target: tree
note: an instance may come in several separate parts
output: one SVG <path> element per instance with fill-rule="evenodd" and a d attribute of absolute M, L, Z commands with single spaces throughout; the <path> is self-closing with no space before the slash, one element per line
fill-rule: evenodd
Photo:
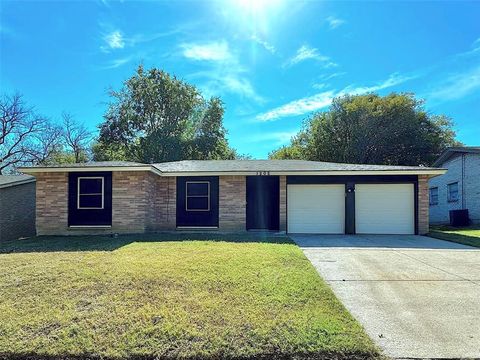
<path fill-rule="evenodd" d="M 44 117 L 35 113 L 34 109 L 26 105 L 21 94 L 15 94 L 11 96 L 3 95 L 0 99 L 0 174 L 13 171 L 19 166 L 37 164 L 43 162 L 55 151 L 59 148 L 61 131 L 59 127 L 51 123 Z"/>
<path fill-rule="evenodd" d="M 75 120 L 71 114 L 64 112 L 62 115 L 64 128 L 62 135 L 66 147 L 73 155 L 73 163 L 86 162 L 88 159 L 87 150 L 92 137 L 91 133 L 84 125 L 79 123 Z"/>
<path fill-rule="evenodd" d="M 460 144 L 456 141 L 452 120 L 443 115 L 432 115 L 425 111 L 423 100 L 418 100 L 411 94 L 401 94 L 393 93 L 384 97 L 374 94 L 345 96 L 334 99 L 328 111 L 315 114 L 305 121 L 302 129 L 292 140 L 290 145 L 272 152 L 269 158 L 292 158 L 322 161 L 350 163 L 402 165 L 431 165 L 445 148 Z"/>
<path fill-rule="evenodd" d="M 97 141 L 92 144 L 91 149 L 92 156 L 95 161 L 124 161 L 128 160 L 126 152 L 126 148 L 120 144 L 114 143 L 107 144 L 102 142 Z"/>
<path fill-rule="evenodd" d="M 94 160 L 128 160 L 148 163 L 189 159 L 226 159 L 235 157 L 235 153 L 228 145 L 225 128 L 223 126 L 223 104 L 219 98 L 213 98 L 207 101 L 201 95 L 197 88 L 165 72 L 155 68 L 144 70 L 143 66 L 139 66 L 135 74 L 125 82 L 121 90 L 109 92 L 112 100 L 104 117 L 104 121 L 100 126 L 100 136 L 93 148 Z"/>
<path fill-rule="evenodd" d="M 301 148 L 292 144 L 292 145 L 287 146 L 283 146 L 276 150 L 270 153 L 269 156 L 270 159 L 283 159 L 287 160 L 298 159 L 302 159 L 303 157 L 301 150 Z"/>

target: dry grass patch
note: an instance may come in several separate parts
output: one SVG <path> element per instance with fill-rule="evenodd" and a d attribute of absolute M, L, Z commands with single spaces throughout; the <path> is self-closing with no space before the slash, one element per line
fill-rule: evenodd
<path fill-rule="evenodd" d="M 140 358 L 240 358 L 263 357 L 292 358 L 311 357 L 368 358 L 377 356 L 377 350 L 361 327 L 348 313 L 321 279 L 298 247 L 285 239 L 266 239 L 262 242 L 238 239 L 233 242 L 216 241 L 166 241 L 172 236 L 159 234 L 155 237 L 40 238 L 0 245 L 0 296 L 0 357 L 23 357 L 29 354 L 35 357 L 79 357 L 96 356 L 115 359 Z"/>

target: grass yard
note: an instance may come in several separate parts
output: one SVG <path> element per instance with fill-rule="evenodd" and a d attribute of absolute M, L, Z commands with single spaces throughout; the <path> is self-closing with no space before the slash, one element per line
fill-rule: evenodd
<path fill-rule="evenodd" d="M 472 246 L 480 248 L 480 226 L 471 226 L 463 228 L 456 228 L 448 226 L 434 226 L 430 228 L 429 236 L 458 243 Z"/>
<path fill-rule="evenodd" d="M 362 328 L 343 307 L 298 248 L 287 237 L 261 238 L 248 235 L 235 237 L 216 235 L 156 235 L 106 237 L 43 237 L 0 244 L 0 358 L 57 358 L 148 359 L 193 358 L 197 359 L 294 358 L 375 358 L 379 356 L 377 350 Z"/>

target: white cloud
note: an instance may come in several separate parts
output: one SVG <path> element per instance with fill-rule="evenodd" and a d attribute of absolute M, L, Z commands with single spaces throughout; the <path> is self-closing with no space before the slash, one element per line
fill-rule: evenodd
<path fill-rule="evenodd" d="M 205 61 L 209 67 L 207 70 L 194 73 L 189 75 L 190 78 L 197 78 L 201 79 L 199 86 L 206 96 L 218 96 L 224 93 L 232 93 L 255 101 L 259 103 L 265 101 L 261 96 L 257 94 L 251 82 L 245 75 L 248 71 L 241 64 L 236 54 L 230 52 L 228 43 L 224 41 L 199 44 L 181 44 L 182 54 L 184 57 L 198 61 Z"/>
<path fill-rule="evenodd" d="M 330 16 L 326 18 L 326 20 L 330 29 L 334 29 L 344 24 L 346 21 L 342 19 L 338 18 L 334 16 Z"/>
<path fill-rule="evenodd" d="M 181 45 L 183 56 L 189 59 L 200 61 L 223 61 L 228 60 L 231 56 L 228 45 L 227 41 L 222 41 L 220 42 L 213 42 L 201 44 L 190 43 Z"/>
<path fill-rule="evenodd" d="M 118 29 L 107 34 L 103 37 L 103 39 L 106 44 L 106 47 L 105 45 L 100 48 L 104 51 L 107 51 L 113 49 L 120 49 L 124 48 L 125 44 L 125 42 L 124 38 L 122 34 Z"/>
<path fill-rule="evenodd" d="M 293 101 L 262 114 L 257 116 L 257 120 L 264 122 L 267 121 L 272 121 L 282 117 L 300 115 L 317 110 L 330 105 L 331 101 L 335 95 L 334 91 L 330 90 L 316 94 L 312 96 Z"/>
<path fill-rule="evenodd" d="M 224 78 L 224 83 L 227 89 L 235 93 L 240 94 L 246 97 L 251 98 L 261 103 L 261 98 L 257 94 L 249 80 L 233 75 L 231 75 Z"/>
<path fill-rule="evenodd" d="M 321 63 L 326 67 L 330 67 L 337 66 L 329 57 L 324 55 L 320 54 L 317 48 L 313 48 L 307 45 L 302 45 L 297 51 L 295 55 L 284 63 L 283 67 L 289 67 L 297 64 L 306 60 L 314 60 Z"/>
<path fill-rule="evenodd" d="M 322 75 L 317 78 L 317 82 L 313 83 L 312 87 L 318 90 L 324 89 L 325 88 L 329 86 L 326 82 L 331 79 L 342 76 L 346 74 L 346 72 L 334 72 L 336 73 L 326 74 Z"/>
<path fill-rule="evenodd" d="M 264 48 L 269 52 L 273 54 L 277 53 L 276 52 L 276 48 L 271 44 L 259 37 L 257 37 L 259 36 L 255 34 L 251 36 L 251 40 L 252 40 L 260 45 Z"/>
<path fill-rule="evenodd" d="M 328 106 L 331 104 L 333 98 L 347 94 L 356 95 L 372 92 L 391 87 L 412 79 L 414 77 L 399 76 L 401 75 L 395 73 L 384 81 L 375 85 L 366 87 L 365 86 L 361 87 L 349 86 L 338 92 L 331 90 L 318 93 L 314 95 L 296 100 L 283 105 L 261 114 L 257 115 L 256 119 L 262 122 L 273 121 L 283 117 L 302 115 L 311 112 L 319 110 Z"/>
<path fill-rule="evenodd" d="M 348 86 L 338 93 L 339 96 L 347 94 L 354 95 L 364 94 L 369 92 L 373 92 L 381 90 L 398 85 L 407 81 L 415 78 L 415 76 L 404 76 L 397 74 L 399 73 L 395 73 L 391 75 L 386 80 L 382 82 L 372 86 L 362 87 Z"/>
<path fill-rule="evenodd" d="M 272 145 L 278 146 L 288 144 L 293 136 L 297 135 L 299 129 L 293 131 L 275 132 L 263 132 L 259 134 L 254 134 L 250 136 L 245 140 L 248 142 L 253 142 L 251 143 L 260 142 L 264 142 L 268 141 L 272 143 Z"/>
<path fill-rule="evenodd" d="M 111 61 L 105 66 L 104 65 L 103 69 L 112 69 L 117 68 L 126 64 L 130 62 L 134 58 L 131 56 L 129 56 L 127 57 L 115 59 Z"/>
<path fill-rule="evenodd" d="M 476 67 L 465 71 L 452 74 L 438 84 L 435 89 L 429 91 L 425 96 L 427 99 L 439 102 L 455 100 L 465 97 L 480 89 L 480 67 Z"/>
<path fill-rule="evenodd" d="M 472 44 L 472 49 L 473 51 L 477 51 L 480 50 L 480 38 L 477 38 Z"/>
<path fill-rule="evenodd" d="M 190 77 L 206 79 L 199 85 L 206 97 L 216 96 L 220 96 L 226 93 L 236 94 L 242 97 L 250 99 L 258 103 L 262 103 L 265 101 L 256 91 L 249 79 L 244 76 L 244 70 L 225 67 L 219 68 L 217 67 L 207 71 L 191 74 Z"/>

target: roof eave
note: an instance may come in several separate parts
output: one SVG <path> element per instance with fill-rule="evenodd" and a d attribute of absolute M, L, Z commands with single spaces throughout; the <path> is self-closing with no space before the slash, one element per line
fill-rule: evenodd
<path fill-rule="evenodd" d="M 179 176 L 229 176 L 227 175 L 236 176 L 273 175 L 315 175 L 319 176 L 338 175 L 428 175 L 431 177 L 444 174 L 447 170 L 445 169 L 434 169 L 434 168 L 399 170 L 395 169 L 391 170 L 302 170 L 270 171 L 247 171 L 243 170 L 235 171 L 170 171 L 162 171 L 152 165 L 146 166 L 131 166 L 77 167 L 31 167 L 19 168 L 20 172 L 33 175 L 38 173 L 53 172 L 89 172 L 110 171 L 114 172 L 129 171 L 148 171 L 160 176 L 174 177 Z"/>
<path fill-rule="evenodd" d="M 10 182 L 5 184 L 1 184 L 0 187 L 0 189 L 5 188 L 21 185 L 27 184 L 30 183 L 34 182 L 37 180 L 34 178 L 30 178 L 32 179 L 17 180 L 19 181 Z"/>
<path fill-rule="evenodd" d="M 444 174 L 448 170 L 444 169 L 420 169 L 418 170 L 319 170 L 313 171 L 311 170 L 307 171 L 303 170 L 293 171 L 216 171 L 190 171 L 164 172 L 160 175 L 169 177 L 184 176 L 213 176 L 217 175 L 226 176 L 247 176 L 262 175 L 262 173 L 266 175 L 283 175 L 287 176 L 292 175 L 315 175 L 319 176 L 338 175 L 428 175 L 432 177 Z"/>
<path fill-rule="evenodd" d="M 100 166 L 70 167 L 25 167 L 17 169 L 23 173 L 29 174 L 33 174 L 49 172 L 89 172 L 110 171 L 114 172 L 127 171 L 145 171 L 152 172 L 160 176 L 162 172 L 154 166 L 146 165 L 148 166 Z"/>
<path fill-rule="evenodd" d="M 480 150 L 476 148 L 463 148 L 459 147 L 461 148 L 450 148 L 443 151 L 438 158 L 433 164 L 432 166 L 435 167 L 439 167 L 441 166 L 447 161 L 455 154 L 457 153 L 462 154 L 468 153 L 473 154 L 480 154 Z"/>

